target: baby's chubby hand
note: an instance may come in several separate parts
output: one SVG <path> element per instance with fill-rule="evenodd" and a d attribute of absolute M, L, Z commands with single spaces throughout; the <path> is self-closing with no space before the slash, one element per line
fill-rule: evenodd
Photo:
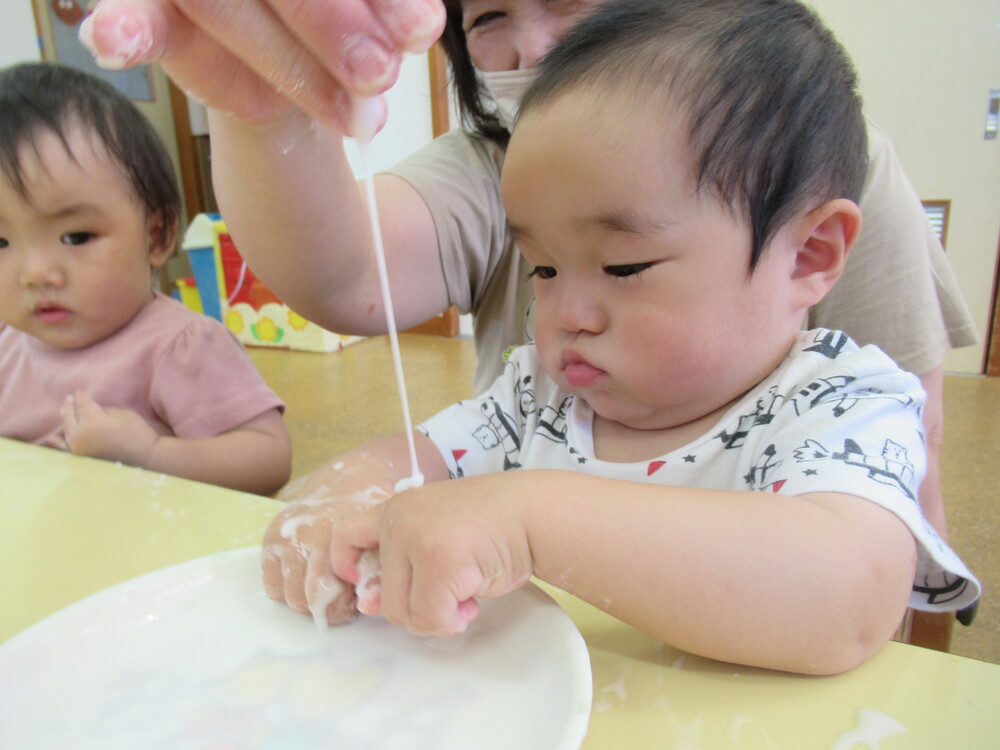
<path fill-rule="evenodd" d="M 66 397 L 60 409 L 63 423 L 63 435 L 67 448 L 75 454 L 121 462 L 133 466 L 147 466 L 160 435 L 138 413 L 127 409 L 103 407 L 85 392 L 81 391 Z"/>
<path fill-rule="evenodd" d="M 532 554 L 518 499 L 505 496 L 503 475 L 496 474 L 432 483 L 406 491 L 360 515 L 345 520 L 332 531 L 330 561 L 334 575 L 341 580 L 356 584 L 363 578 L 359 565 L 364 551 L 379 548 L 382 569 L 380 599 L 373 599 L 365 610 L 378 610 L 386 619 L 419 635 L 450 636 L 462 633 L 480 613 L 475 597 L 498 597 L 525 585 L 533 573 Z"/>

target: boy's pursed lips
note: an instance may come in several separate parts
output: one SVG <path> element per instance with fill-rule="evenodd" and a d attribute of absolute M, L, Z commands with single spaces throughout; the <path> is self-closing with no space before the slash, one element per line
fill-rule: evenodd
<path fill-rule="evenodd" d="M 587 387 L 593 384 L 597 379 L 607 373 L 591 364 L 575 350 L 565 350 L 560 359 L 560 367 L 568 384 L 574 387 Z"/>

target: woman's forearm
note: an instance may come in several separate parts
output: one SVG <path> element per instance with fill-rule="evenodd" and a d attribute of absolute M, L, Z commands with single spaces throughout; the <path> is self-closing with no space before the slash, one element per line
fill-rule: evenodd
<path fill-rule="evenodd" d="M 361 303 L 355 298 L 370 286 L 370 244 L 361 197 L 343 151 L 342 138 L 294 109 L 285 119 L 264 125 L 249 124 L 209 111 L 213 154 L 213 181 L 220 208 L 239 251 L 257 276 L 289 306 L 318 324 L 337 330 L 333 324 Z"/>
<path fill-rule="evenodd" d="M 343 333 L 375 335 L 387 330 L 366 200 L 345 155 L 342 136 L 327 129 L 295 110 L 282 120 L 264 125 L 249 124 L 210 111 L 214 184 L 220 208 L 239 251 L 256 275 L 284 302 L 301 315 L 327 329 Z M 426 204 L 414 188 L 399 178 L 379 175 L 375 182 L 380 221 L 397 323 L 401 329 L 420 322 L 444 310 L 448 304 L 434 223 Z"/>

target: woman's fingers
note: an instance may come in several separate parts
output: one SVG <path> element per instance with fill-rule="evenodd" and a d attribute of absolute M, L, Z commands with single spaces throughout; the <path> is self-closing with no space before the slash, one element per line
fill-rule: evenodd
<path fill-rule="evenodd" d="M 250 122 L 264 122 L 277 118 L 293 105 L 326 122 L 341 122 L 340 84 L 297 42 L 269 8 L 256 0 L 227 4 L 212 0 L 103 0 L 81 27 L 81 40 L 91 48 L 100 63 L 118 68 L 157 61 L 178 85 L 194 98 L 233 117 Z"/>
<path fill-rule="evenodd" d="M 271 0 L 271 10 L 295 45 L 315 59 L 317 63 L 353 94 L 367 96 L 381 93 L 394 83 L 397 77 L 403 49 L 395 43 L 367 3 L 362 0 L 310 0 Z M 202 2 L 224 2 L 224 0 L 198 0 Z"/>
<path fill-rule="evenodd" d="M 81 38 L 103 64 L 117 68 L 156 61 L 161 64 L 180 87 L 209 106 L 246 121 L 263 122 L 279 117 L 290 104 L 344 132 L 354 96 L 375 96 L 390 87 L 398 75 L 403 50 L 427 48 L 443 27 L 444 14 L 439 0 L 241 0 L 102 0 L 81 29 Z"/>
<path fill-rule="evenodd" d="M 440 36 L 445 26 L 445 10 L 441 0 L 372 0 L 371 4 L 375 13 L 394 42 L 404 50 L 414 53 L 424 53 Z"/>

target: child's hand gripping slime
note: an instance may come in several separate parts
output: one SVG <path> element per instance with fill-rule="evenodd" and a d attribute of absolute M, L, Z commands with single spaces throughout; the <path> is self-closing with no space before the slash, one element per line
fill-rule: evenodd
<path fill-rule="evenodd" d="M 319 626 L 350 622 L 360 612 L 380 615 L 415 634 L 444 636 L 462 633 L 480 612 L 475 597 L 499 597 L 524 585 L 534 572 L 534 561 L 523 521 L 532 502 L 531 477 L 493 474 L 442 482 L 441 469 L 423 449 L 432 444 L 425 436 L 418 436 L 419 455 L 433 481 L 393 496 L 406 453 L 398 433 L 351 452 L 322 472 L 310 476 L 305 486 L 291 488 L 298 495 L 269 526 L 264 543 L 264 582 L 270 597 L 302 613 L 312 613 Z M 375 549 L 380 550 L 382 570 L 381 590 L 373 585 L 379 573 Z"/>

